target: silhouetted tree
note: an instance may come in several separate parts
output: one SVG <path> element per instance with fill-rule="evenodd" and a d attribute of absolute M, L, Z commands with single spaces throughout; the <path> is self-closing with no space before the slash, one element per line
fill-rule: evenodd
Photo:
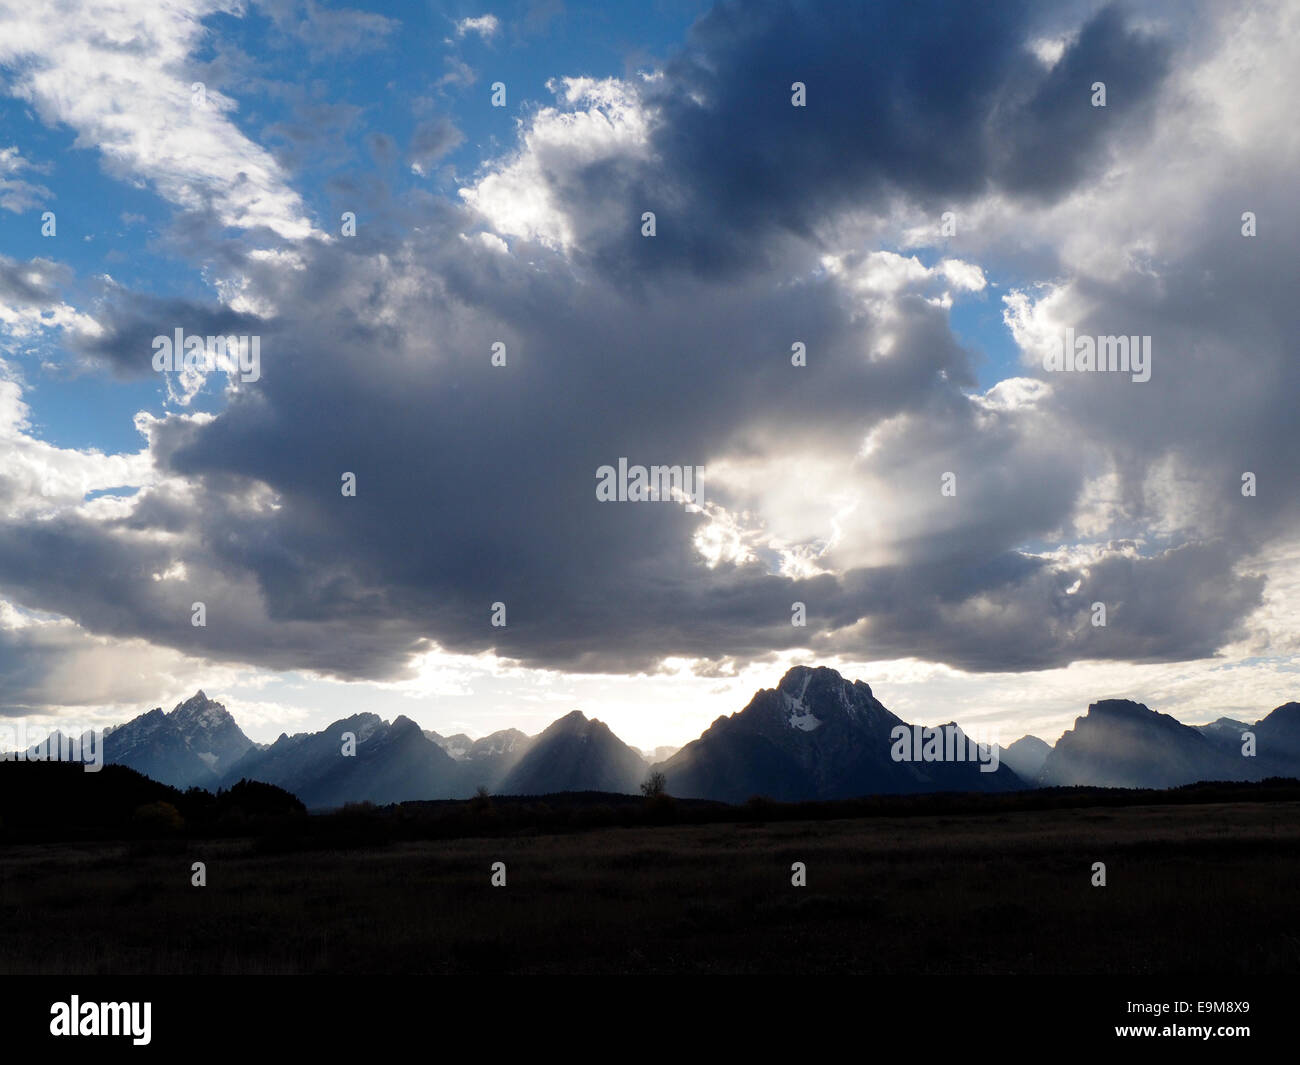
<path fill-rule="evenodd" d="M 492 810 L 493 806 L 491 796 L 488 788 L 484 785 L 479 785 L 473 798 L 470 805 L 471 810 L 475 813 L 485 813 Z"/>
<path fill-rule="evenodd" d="M 653 771 L 640 786 L 642 794 L 647 798 L 651 799 L 666 795 L 666 775 L 660 771 Z"/>

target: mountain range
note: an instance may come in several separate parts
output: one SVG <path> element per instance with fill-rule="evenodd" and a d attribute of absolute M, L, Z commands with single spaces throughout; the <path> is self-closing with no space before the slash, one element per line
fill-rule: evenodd
<path fill-rule="evenodd" d="M 226 769 L 255 747 L 222 705 L 212 701 L 201 690 L 167 714 L 160 708 L 155 708 L 122 725 L 105 729 L 103 737 L 103 762 L 125 765 L 161 783 L 180 788 L 194 786 L 209 788 L 219 786 Z M 30 749 L 29 754 L 39 748 L 59 746 L 63 738 L 57 730 L 49 739 Z M 85 748 L 88 736 L 83 734 L 79 741 Z"/>
<path fill-rule="evenodd" d="M 1087 785 L 1114 787 L 1169 788 L 1204 780 L 1223 781 L 1259 780 L 1272 776 L 1300 776 L 1300 704 L 1286 703 L 1253 725 L 1222 718 L 1208 725 L 1189 726 L 1134 701 L 1114 699 L 1093 703 L 1050 750 L 1033 782 L 1040 786 Z M 1254 736 L 1254 754 L 1246 755 L 1244 737 Z"/>
<path fill-rule="evenodd" d="M 502 795 L 535 795 L 571 791 L 636 793 L 652 771 L 661 774 L 669 795 L 740 803 L 756 795 L 782 801 L 848 798 L 871 794 L 995 791 L 1074 785 L 1164 789 L 1203 780 L 1256 780 L 1272 776 L 1300 776 L 1300 703 L 1288 702 L 1252 725 L 1228 717 L 1193 727 L 1127 699 L 1095 701 L 1054 746 L 1028 735 L 1001 749 L 973 744 L 955 724 L 922 729 L 892 714 L 862 681 L 848 681 L 832 668 L 799 666 L 789 669 L 776 688 L 760 690 L 740 712 L 716 719 L 700 737 L 679 749 L 661 748 L 650 756 L 624 743 L 602 722 L 574 710 L 534 737 L 510 728 L 479 739 L 427 731 L 403 715 L 389 722 L 372 713 L 358 713 L 315 732 L 282 735 L 272 744 L 256 744 L 246 736 L 226 709 L 200 691 L 167 713 L 158 707 L 104 733 L 104 762 L 125 765 L 172 787 L 228 788 L 245 779 L 275 785 L 296 795 L 309 809 L 327 809 L 362 800 L 383 804 L 410 800 L 467 798 L 480 789 Z"/>

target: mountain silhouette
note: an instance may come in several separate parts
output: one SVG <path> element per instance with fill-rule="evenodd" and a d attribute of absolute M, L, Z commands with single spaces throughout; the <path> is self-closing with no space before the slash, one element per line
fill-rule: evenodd
<path fill-rule="evenodd" d="M 1109 699 L 1090 704 L 1087 714 L 1075 720 L 1074 727 L 1060 738 L 1043 764 L 1036 782 L 1047 786 L 1090 785 L 1137 788 L 1169 788 L 1202 781 L 1259 780 L 1269 775 L 1260 764 L 1206 735 L 1203 731 L 1131 700 Z"/>
<path fill-rule="evenodd" d="M 913 728 L 885 708 L 862 681 L 849 682 L 831 668 L 798 666 L 789 670 L 775 689 L 760 690 L 742 712 L 718 718 L 702 736 L 656 767 L 665 774 L 670 795 L 738 802 L 758 795 L 781 801 L 856 797 L 869 794 L 904 794 L 937 791 L 1006 791 L 1024 786 L 1012 771 L 1000 764 L 995 772 L 981 772 L 978 760 L 926 760 L 919 755 L 907 761 L 895 758 L 899 728 L 914 736 Z"/>
<path fill-rule="evenodd" d="M 417 799 L 455 798 L 464 791 L 456 762 L 411 720 L 401 715 L 389 724 L 373 713 L 361 713 L 335 722 L 318 733 L 283 734 L 268 747 L 247 752 L 226 774 L 227 783 L 243 778 L 274 784 L 295 794 L 311 809 L 337 807 L 349 802 L 389 803 Z"/>
<path fill-rule="evenodd" d="M 1253 736 L 1255 753 L 1252 757 L 1259 773 L 1264 776 L 1300 776 L 1300 703 L 1289 702 L 1278 707 L 1253 725 L 1229 718 L 1221 718 L 1208 725 L 1196 726 L 1198 730 L 1223 751 L 1235 757 L 1242 757 L 1247 744 L 1247 735 Z"/>
<path fill-rule="evenodd" d="M 608 727 L 599 720 L 586 718 L 580 711 L 573 711 L 552 724 L 537 737 L 501 783 L 498 790 L 503 794 L 529 795 L 571 791 L 600 791 L 636 794 L 649 769 L 641 754 L 618 739 Z"/>
<path fill-rule="evenodd" d="M 1002 750 L 1001 760 L 1011 768 L 1022 780 L 1029 781 L 1035 780 L 1052 749 L 1051 745 L 1035 736 L 1027 735 L 1017 740 Z"/>
<path fill-rule="evenodd" d="M 376 803 L 469 798 L 480 788 L 502 795 L 541 795 L 569 790 L 636 794 L 652 768 L 664 773 L 668 792 L 680 798 L 741 802 L 758 795 L 781 801 L 851 798 L 876 794 L 1007 791 L 1026 786 L 1073 785 L 1163 789 L 1204 781 L 1247 781 L 1300 775 L 1300 702 L 1287 702 L 1253 724 L 1226 717 L 1192 727 L 1131 700 L 1111 699 L 1093 703 L 1053 747 L 1031 735 L 993 752 L 970 743 L 955 724 L 922 729 L 891 713 L 862 681 L 848 681 L 832 668 L 795 666 L 771 689 L 759 690 L 742 711 L 718 719 L 696 739 L 653 764 L 601 722 L 574 710 L 534 737 L 510 728 L 476 740 L 462 734 L 442 736 L 401 715 L 391 722 L 364 712 L 334 722 L 319 732 L 283 734 L 271 745 L 253 744 L 222 705 L 200 691 L 167 714 L 158 707 L 104 733 L 104 759 L 176 788 L 229 788 L 244 779 L 284 789 L 317 811 L 364 800 Z"/>
<path fill-rule="evenodd" d="M 222 704 L 212 701 L 200 690 L 191 698 L 179 704 L 168 714 L 157 707 L 121 725 L 104 730 L 103 763 L 127 766 L 158 782 L 183 789 L 194 786 L 211 788 L 217 785 L 226 769 L 254 746 Z M 58 749 L 62 733 L 55 732 L 50 739 L 30 749 L 29 754 L 39 748 Z M 87 749 L 88 734 L 81 736 L 82 749 Z"/>

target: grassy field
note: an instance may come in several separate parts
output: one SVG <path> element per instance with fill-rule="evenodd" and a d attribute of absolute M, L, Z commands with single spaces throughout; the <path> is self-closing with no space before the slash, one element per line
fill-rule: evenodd
<path fill-rule="evenodd" d="M 11 845 L 0 848 L 0 973 L 667 973 L 1300 973 L 1300 802 L 1274 802 L 1018 811 L 967 815 L 620 828 L 511 838 L 416 841 L 278 853 L 250 839 Z M 190 886 L 193 861 L 206 862 L 208 886 Z M 491 887 L 490 866 L 505 861 L 508 884 Z M 1093 862 L 1105 862 L 1108 886 L 1091 887 Z M 807 866 L 807 887 L 791 886 L 791 864 Z"/>

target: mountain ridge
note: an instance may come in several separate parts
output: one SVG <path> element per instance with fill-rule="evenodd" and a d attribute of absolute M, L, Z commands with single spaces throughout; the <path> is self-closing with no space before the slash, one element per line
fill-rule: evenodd
<path fill-rule="evenodd" d="M 995 791 L 1037 786 L 1173 787 L 1202 780 L 1249 780 L 1300 774 L 1300 702 L 1285 702 L 1253 724 L 1223 717 L 1204 725 L 1187 725 L 1131 699 L 1105 699 L 1092 703 L 1054 745 L 1028 735 L 1003 748 L 979 747 L 955 724 L 921 728 L 888 711 L 863 680 L 848 680 L 832 668 L 799 665 L 788 670 L 774 688 L 760 689 L 741 710 L 717 718 L 699 737 L 653 761 L 615 735 L 605 723 L 574 709 L 533 737 L 517 729 L 503 729 L 475 740 L 465 735 L 441 736 L 400 714 L 390 722 L 364 710 L 312 732 L 283 733 L 271 744 L 253 743 L 227 710 L 200 690 L 167 713 L 158 706 L 104 732 L 104 762 L 128 766 L 170 786 L 218 789 L 248 779 L 282 787 L 316 810 L 349 803 L 468 798 L 481 788 L 496 794 L 535 795 L 577 790 L 635 794 L 651 770 L 664 774 L 670 795 L 741 803 L 756 794 L 783 801 L 946 791 Z"/>

